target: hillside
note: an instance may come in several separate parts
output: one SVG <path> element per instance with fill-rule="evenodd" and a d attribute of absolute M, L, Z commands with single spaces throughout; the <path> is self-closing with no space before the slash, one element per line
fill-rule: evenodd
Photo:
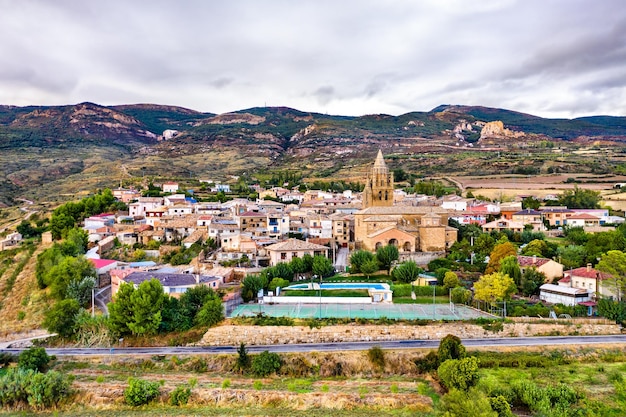
<path fill-rule="evenodd" d="M 513 173 L 529 164 L 528 157 L 519 153 L 520 149 L 542 149 L 543 155 L 530 162 L 532 171 L 543 172 L 552 165 L 549 149 L 573 146 L 621 144 L 626 137 L 626 117 L 596 116 L 570 120 L 542 118 L 512 111 L 485 107 L 442 105 L 428 112 L 413 112 L 398 116 L 380 114 L 355 117 L 318 114 L 284 107 L 252 108 L 219 115 L 179 107 L 151 104 L 122 105 L 106 107 L 91 103 L 65 106 L 0 106 L 0 204 L 14 205 L 17 197 L 40 200 L 56 198 L 60 194 L 73 194 L 79 191 L 88 192 L 132 178 L 195 178 L 208 177 L 224 180 L 230 175 L 284 169 L 297 170 L 305 177 L 332 178 L 359 178 L 365 166 L 380 148 L 388 156 L 392 168 L 400 168 L 422 175 L 445 174 L 486 174 L 495 170 Z M 602 166 L 586 167 L 566 160 L 556 162 L 563 172 L 575 166 L 581 172 L 601 173 L 612 168 Z M 503 128 L 487 137 L 481 136 L 481 130 L 486 123 L 501 120 Z M 495 168 L 491 152 L 510 152 L 504 162 Z"/>

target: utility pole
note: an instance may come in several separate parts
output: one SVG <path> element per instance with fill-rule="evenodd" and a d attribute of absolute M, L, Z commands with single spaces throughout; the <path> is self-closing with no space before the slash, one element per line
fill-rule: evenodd
<path fill-rule="evenodd" d="M 95 317 L 95 287 L 92 287 L 92 318 Z"/>

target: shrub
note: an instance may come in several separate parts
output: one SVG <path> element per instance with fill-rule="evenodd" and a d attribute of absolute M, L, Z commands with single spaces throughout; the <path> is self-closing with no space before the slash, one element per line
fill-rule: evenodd
<path fill-rule="evenodd" d="M 263 386 L 263 383 L 261 381 L 257 380 L 253 382 L 253 388 L 256 390 L 261 390 Z"/>
<path fill-rule="evenodd" d="M 159 395 L 159 383 L 136 378 L 129 378 L 128 382 L 129 384 L 128 388 L 124 392 L 124 399 L 127 404 L 133 406 L 138 406 L 147 404 Z"/>
<path fill-rule="evenodd" d="M 33 347 L 21 352 L 18 359 L 18 367 L 21 369 L 29 369 L 34 371 L 43 372 L 47 371 L 48 364 L 51 358 L 46 352 L 44 348 L 40 347 Z"/>
<path fill-rule="evenodd" d="M 276 372 L 279 370 L 282 364 L 282 360 L 280 356 L 276 353 L 265 351 L 258 355 L 253 358 L 251 366 L 254 373 L 259 376 L 267 376 Z"/>
<path fill-rule="evenodd" d="M 489 399 L 481 391 L 474 389 L 468 392 L 453 389 L 447 394 L 441 397 L 438 409 L 443 416 L 466 417 L 494 417 L 498 415 L 492 410 Z"/>
<path fill-rule="evenodd" d="M 191 388 L 186 385 L 177 386 L 170 394 L 169 404 L 175 406 L 179 406 L 187 404 L 191 395 Z"/>
<path fill-rule="evenodd" d="M 32 407 L 40 409 L 58 405 L 60 401 L 68 397 L 71 393 L 71 386 L 74 376 L 53 371 L 44 374 L 40 373 L 35 373 L 31 379 L 27 388 L 28 398 L 28 402 Z"/>
<path fill-rule="evenodd" d="M 478 366 L 478 361 L 474 356 L 462 359 L 453 359 L 447 360 L 440 365 L 437 371 L 439 378 L 445 387 L 450 390 L 455 389 L 467 391 L 477 383 L 479 379 Z"/>
<path fill-rule="evenodd" d="M 440 364 L 450 359 L 461 359 L 465 357 L 465 348 L 462 343 L 460 338 L 454 335 L 449 334 L 443 338 L 440 343 L 437 354 Z"/>
<path fill-rule="evenodd" d="M 222 388 L 225 389 L 230 388 L 231 384 L 231 383 L 230 379 L 226 378 L 227 379 L 224 379 L 221 385 Z"/>
<path fill-rule="evenodd" d="M 385 368 L 385 360 L 384 351 L 378 346 L 374 346 L 368 350 L 368 358 L 373 365 L 381 370 Z"/>
<path fill-rule="evenodd" d="M 17 358 L 16 356 L 11 354 L 7 352 L 0 352 L 0 368 L 4 367 L 11 363 L 16 362 Z"/>
<path fill-rule="evenodd" d="M 437 369 L 439 365 L 439 359 L 436 351 L 430 351 L 427 355 L 421 358 L 416 359 L 414 362 L 417 368 L 420 373 L 426 373 Z"/>
<path fill-rule="evenodd" d="M 453 303 L 460 304 L 467 304 L 471 299 L 471 291 L 463 287 L 459 286 L 456 287 L 451 290 L 451 298 Z"/>
<path fill-rule="evenodd" d="M 509 404 L 504 396 L 500 395 L 496 397 L 490 397 L 489 400 L 491 408 L 498 414 L 498 417 L 515 417 L 511 411 Z"/>

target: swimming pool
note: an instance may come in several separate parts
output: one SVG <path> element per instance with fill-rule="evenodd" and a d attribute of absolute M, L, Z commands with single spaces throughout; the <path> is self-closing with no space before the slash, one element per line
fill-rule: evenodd
<path fill-rule="evenodd" d="M 305 284 L 297 284 L 289 286 L 282 290 L 299 290 L 322 289 L 326 290 L 345 289 L 389 290 L 390 288 L 388 284 L 382 283 L 323 283 L 320 285 L 315 283 L 312 285 L 309 283 Z"/>

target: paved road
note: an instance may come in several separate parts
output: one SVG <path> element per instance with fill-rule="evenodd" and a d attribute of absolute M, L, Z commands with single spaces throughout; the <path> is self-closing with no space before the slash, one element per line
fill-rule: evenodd
<path fill-rule="evenodd" d="M 258 353 L 266 350 L 279 353 L 322 351 L 326 352 L 366 350 L 374 346 L 378 346 L 384 349 L 396 349 L 437 348 L 440 340 L 401 340 L 399 341 L 364 342 L 328 343 L 306 344 L 272 345 L 252 345 L 247 347 L 250 353 Z M 210 346 L 205 347 L 148 347 L 126 348 L 85 348 L 47 349 L 48 354 L 60 356 L 68 355 L 89 356 L 112 355 L 128 356 L 135 355 L 162 355 L 221 354 L 235 354 L 238 346 Z M 570 345 L 584 346 L 598 344 L 626 343 L 626 335 L 607 335 L 605 336 L 562 336 L 501 338 L 464 339 L 463 343 L 466 347 L 515 346 L 547 346 Z M 19 353 L 22 349 L 0 349 L 1 352 Z"/>

